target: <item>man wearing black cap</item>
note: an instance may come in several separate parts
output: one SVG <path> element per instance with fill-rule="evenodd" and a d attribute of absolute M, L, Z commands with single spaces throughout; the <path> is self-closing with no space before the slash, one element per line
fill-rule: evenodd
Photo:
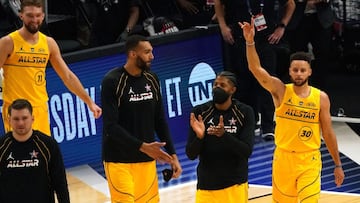
<path fill-rule="evenodd" d="M 248 201 L 248 159 L 252 153 L 254 141 L 254 132 L 255 120 L 252 108 L 232 98 L 236 90 L 236 78 L 234 74 L 227 71 L 223 71 L 217 75 L 213 87 L 213 100 L 195 107 L 190 116 L 190 126 L 189 135 L 186 147 L 186 153 L 189 159 L 193 160 L 199 157 L 199 162 L 197 172 L 197 183 L 196 202 L 225 202 L 229 203 L 236 202 L 244 203 Z"/>

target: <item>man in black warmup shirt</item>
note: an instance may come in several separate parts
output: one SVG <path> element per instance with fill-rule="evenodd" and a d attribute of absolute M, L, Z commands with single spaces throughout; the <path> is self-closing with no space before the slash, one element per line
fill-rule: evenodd
<path fill-rule="evenodd" d="M 156 160 L 161 162 L 170 164 L 173 172 L 172 177 L 176 178 L 180 176 L 182 170 L 173 145 L 163 109 L 159 79 L 150 69 L 151 62 L 154 58 L 152 45 L 145 37 L 138 35 L 132 35 L 127 38 L 125 46 L 127 57 L 125 65 L 110 70 L 105 76 L 102 82 L 101 97 L 101 101 L 103 109 L 103 147 L 102 149 L 105 172 L 109 187 L 112 202 L 142 202 L 155 203 L 159 202 L 158 180 L 156 168 Z M 155 136 L 155 132 L 160 141 L 156 141 Z"/>
<path fill-rule="evenodd" d="M 189 159 L 193 160 L 199 157 L 199 163 L 197 169 L 197 182 L 196 203 L 212 203 L 216 202 L 237 203 L 248 203 L 248 159 L 252 153 L 254 142 L 254 134 L 255 118 L 252 108 L 232 98 L 236 90 L 236 79 L 235 74 L 228 71 L 222 71 L 216 78 L 213 85 L 213 100 L 203 104 L 195 106 L 190 116 L 190 127 L 188 139 L 186 147 L 186 153 Z"/>
<path fill-rule="evenodd" d="M 56 194 L 58 203 L 70 203 L 69 193 L 67 183 L 64 165 L 61 152 L 56 141 L 51 137 L 37 130 L 32 130 L 32 126 L 34 119 L 32 112 L 32 105 L 26 99 L 17 99 L 8 107 L 8 119 L 13 130 L 0 137 L 0 203 L 18 203 L 22 202 L 31 203 L 55 203 L 54 191 Z"/>

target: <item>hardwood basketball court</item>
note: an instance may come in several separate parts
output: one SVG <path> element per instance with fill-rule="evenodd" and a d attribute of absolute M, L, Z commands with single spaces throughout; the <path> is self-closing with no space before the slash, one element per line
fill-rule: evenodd
<path fill-rule="evenodd" d="M 108 196 L 86 184 L 72 175 L 68 174 L 68 180 L 70 195 L 71 202 L 76 203 L 110 203 L 110 200 Z M 166 188 L 160 190 L 160 203 L 195 203 L 195 182 L 186 183 Z M 323 191 L 321 194 L 319 203 L 360 203 L 360 195 L 345 193 L 333 192 L 329 192 Z M 271 187 L 266 186 L 252 185 L 250 183 L 249 194 L 249 203 L 271 203 Z"/>
<path fill-rule="evenodd" d="M 337 135 L 340 151 L 346 155 L 343 159 L 349 157 L 358 164 L 343 161 L 345 169 L 346 179 L 346 185 L 342 185 L 347 189 L 344 191 L 356 191 L 351 193 L 337 192 L 322 191 L 320 197 L 319 203 L 360 203 L 360 192 L 359 194 L 360 182 L 358 168 L 359 168 L 360 158 L 358 149 L 360 142 L 360 137 L 344 124 L 342 120 L 338 121 L 332 123 Z M 71 203 L 110 203 L 109 193 L 106 180 L 101 174 L 88 165 L 84 165 L 66 169 L 70 193 Z M 160 189 L 160 203 L 194 203 L 195 201 L 196 181 L 172 182 L 175 183 L 182 183 L 171 186 L 166 186 L 162 185 L 162 189 Z M 249 203 L 272 203 L 271 192 L 271 187 L 262 185 L 270 185 L 258 181 L 256 184 L 250 184 L 249 193 Z M 330 177 L 330 183 L 322 182 L 322 184 L 328 184 L 333 185 L 332 174 L 333 167 L 331 159 L 330 161 L 330 172 L 322 174 Z M 264 143 L 260 143 L 260 145 L 264 145 L 262 150 L 268 150 L 269 146 Z M 271 152 L 265 151 L 264 154 L 268 156 Z M 323 161 L 324 166 L 328 165 L 326 160 Z M 181 176 L 187 176 L 184 172 Z M 262 164 L 260 168 L 264 168 Z M 252 169 L 250 172 L 254 172 Z"/>

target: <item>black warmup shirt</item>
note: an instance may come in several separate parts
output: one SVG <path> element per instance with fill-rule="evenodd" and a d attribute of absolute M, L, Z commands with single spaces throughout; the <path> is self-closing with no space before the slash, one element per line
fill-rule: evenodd
<path fill-rule="evenodd" d="M 14 139 L 11 131 L 4 136 L 0 137 L 0 203 L 55 203 L 54 192 L 56 192 L 59 203 L 70 203 L 65 170 L 61 153 L 57 143 L 54 139 L 38 131 L 34 130 L 32 135 L 26 142 L 19 142 Z"/>
<path fill-rule="evenodd" d="M 205 190 L 217 190 L 226 188 L 237 184 L 241 184 L 248 181 L 248 159 L 251 155 L 254 143 L 254 129 L 255 123 L 254 114 L 252 108 L 234 99 L 232 105 L 227 111 L 221 111 L 216 109 L 212 101 L 194 107 L 193 112 L 196 118 L 201 114 L 205 125 L 205 137 L 202 139 L 197 138 L 195 133 L 190 126 L 188 139 L 186 147 L 186 153 L 190 160 L 199 158 L 199 163 L 197 169 L 197 178 L 198 176 L 197 188 Z M 206 131 L 211 125 L 218 126 L 220 114 L 222 115 L 225 129 L 225 134 L 220 137 L 213 135 L 208 135 Z"/>
<path fill-rule="evenodd" d="M 139 151 L 140 146 L 144 142 L 150 143 L 156 140 L 155 134 L 163 142 L 167 143 L 165 147 L 166 151 L 170 154 L 176 154 L 170 136 L 168 125 L 165 118 L 161 96 L 161 92 L 159 81 L 157 77 L 153 72 L 145 71 L 138 77 L 134 77 L 127 73 L 125 69 L 122 67 L 113 69 L 106 74 L 102 82 L 101 98 L 103 114 L 103 160 L 107 162 L 133 163 L 151 161 L 154 159 Z"/>

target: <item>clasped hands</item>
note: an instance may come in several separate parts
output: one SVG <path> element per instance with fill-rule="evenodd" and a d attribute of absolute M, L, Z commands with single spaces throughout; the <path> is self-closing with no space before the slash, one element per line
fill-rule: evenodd
<path fill-rule="evenodd" d="M 196 118 L 194 113 L 191 113 L 190 118 L 190 124 L 193 130 L 196 134 L 196 135 L 199 139 L 203 139 L 203 138 L 205 135 L 205 124 L 204 124 L 202 116 L 200 115 Z M 225 131 L 224 126 L 223 117 L 222 114 L 219 118 L 219 121 L 218 125 L 211 125 L 206 129 L 206 133 L 209 135 L 214 135 L 218 137 L 220 137 L 224 135 Z"/>
<path fill-rule="evenodd" d="M 224 135 L 225 131 L 223 121 L 222 123 L 218 122 L 220 123 L 216 126 L 212 125 L 207 128 L 207 134 L 210 135 L 214 135 L 218 137 L 220 137 Z M 222 117 L 223 116 L 220 116 L 220 120 Z"/>

